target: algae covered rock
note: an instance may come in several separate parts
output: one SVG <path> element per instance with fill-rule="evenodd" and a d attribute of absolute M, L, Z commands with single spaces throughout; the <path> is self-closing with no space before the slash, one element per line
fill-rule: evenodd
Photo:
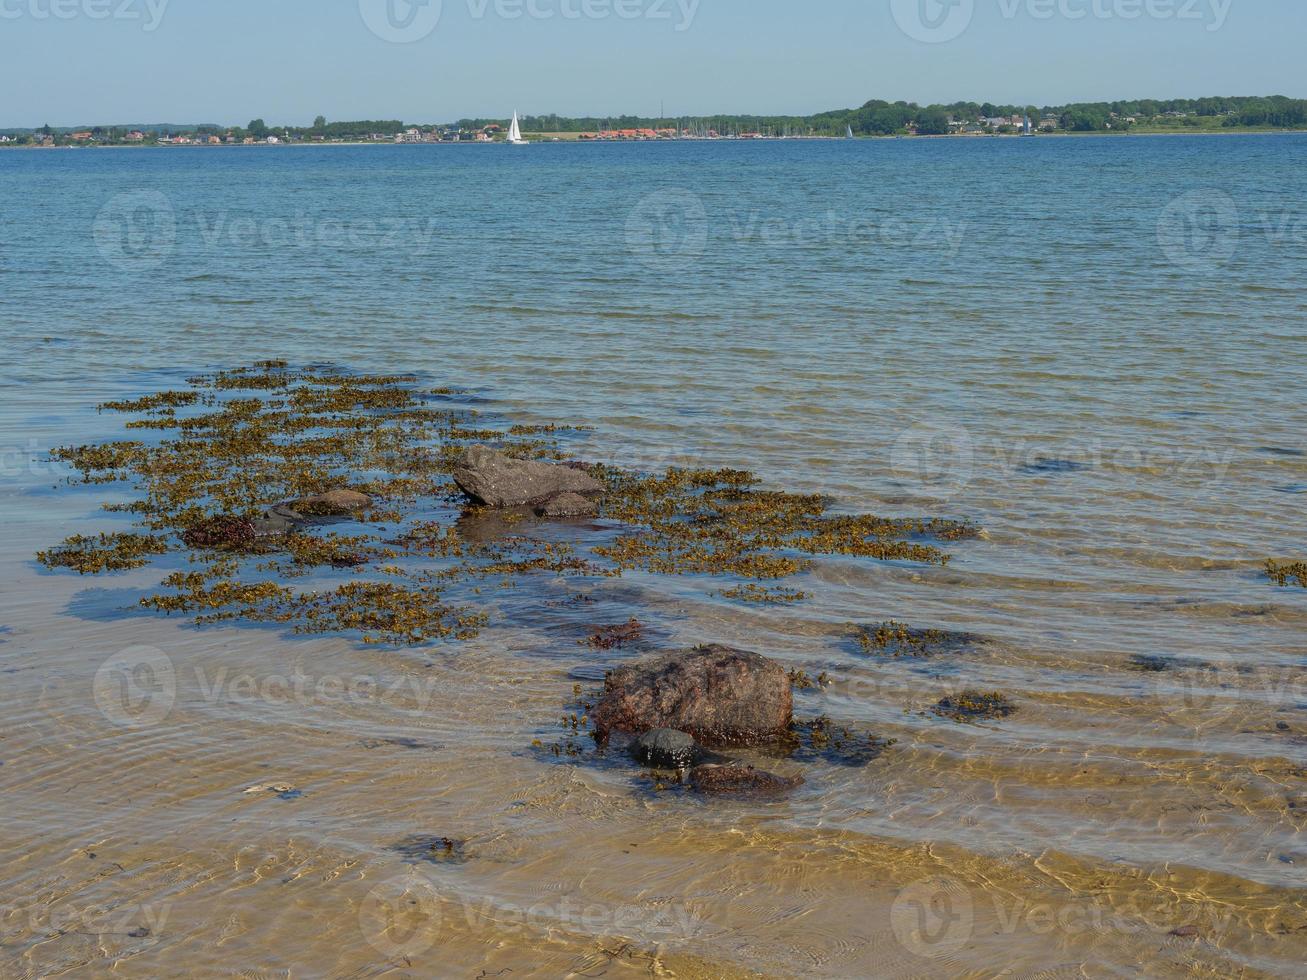
<path fill-rule="evenodd" d="M 456 461 L 453 471 L 454 482 L 473 503 L 496 508 L 542 505 L 568 493 L 584 498 L 597 496 L 604 492 L 604 485 L 584 471 L 569 466 L 516 459 L 484 446 L 473 446 L 465 450 Z"/>
<path fill-rule="evenodd" d="M 784 777 L 748 766 L 708 764 L 696 767 L 690 774 L 691 783 L 695 790 L 703 794 L 751 797 L 772 797 L 784 795 L 804 783 L 803 777 Z"/>
<path fill-rule="evenodd" d="M 367 494 L 347 489 L 336 489 L 326 493 L 301 499 L 291 505 L 297 513 L 307 516 L 346 516 L 372 507 L 372 500 Z"/>
<path fill-rule="evenodd" d="M 657 729 L 673 729 L 686 733 L 706 746 L 756 745 L 784 737 L 792 721 L 793 703 L 789 676 L 780 665 L 757 654 L 717 645 L 650 658 L 611 672 L 606 679 L 604 694 L 593 715 L 596 731 L 602 737 L 614 731 L 636 735 Z"/>

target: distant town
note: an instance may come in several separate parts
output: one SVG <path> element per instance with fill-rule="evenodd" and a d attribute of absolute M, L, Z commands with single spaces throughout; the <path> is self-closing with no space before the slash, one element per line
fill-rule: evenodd
<path fill-rule="evenodd" d="M 1037 107 L 964 102 L 923 107 L 914 103 L 873 100 L 856 109 L 835 110 L 806 117 L 729 115 L 681 118 L 524 116 L 521 127 L 528 138 L 539 141 L 656 141 L 686 139 L 771 139 L 926 136 L 998 136 L 1091 133 L 1166 133 L 1295 130 L 1307 129 L 1307 101 L 1269 95 L 1264 97 L 1216 97 L 1188 100 L 1140 100 Z M 209 147 L 244 145 L 478 143 L 504 141 L 508 120 L 468 119 L 442 124 L 415 124 L 394 120 L 330 122 L 320 115 L 311 126 L 270 125 L 258 118 L 245 126 L 148 124 L 0 130 L 0 146 L 41 148 L 112 146 Z"/>

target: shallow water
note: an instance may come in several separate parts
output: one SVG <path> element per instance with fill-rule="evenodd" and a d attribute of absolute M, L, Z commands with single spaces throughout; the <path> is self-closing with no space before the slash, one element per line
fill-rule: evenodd
<path fill-rule="evenodd" d="M 1302 559 L 1307 308 L 1297 283 L 1307 251 L 1303 136 L 1104 139 L 490 147 L 394 147 L 0 153 L 3 523 L 0 545 L 0 805 L 4 818 L 0 975 L 249 976 L 605 975 L 944 976 L 1296 976 L 1306 955 L 1307 591 L 1270 585 L 1265 559 Z M 570 445 L 580 457 L 651 469 L 673 464 L 747 466 L 772 487 L 827 492 L 850 510 L 969 519 L 986 528 L 983 539 L 952 544 L 947 568 L 830 558 L 793 583 L 814 598 L 781 610 L 728 603 L 717 580 L 640 575 L 592 583 L 537 582 L 532 600 L 593 594 L 581 608 L 487 598 L 497 620 L 473 642 L 402 651 L 254 628 L 204 628 L 130 610 L 158 569 L 92 580 L 41 571 L 31 556 L 68 535 L 123 527 L 97 510 L 105 488 L 59 489 L 49 448 L 117 437 L 122 420 L 93 408 L 260 357 L 405 372 L 473 392 L 475 407 L 498 418 L 593 425 Z M 707 803 L 674 789 L 660 793 L 619 758 L 553 756 L 577 684 L 633 653 L 579 647 L 586 623 L 624 621 L 634 610 L 654 625 L 657 646 L 733 642 L 832 682 L 797 695 L 797 708 L 898 741 L 870 763 L 757 759 L 807 782 L 784 803 Z M 979 634 L 986 641 L 927 659 L 865 657 L 846 628 L 886 620 Z M 957 726 L 927 709 L 966 686 L 1006 691 L 1019 710 L 1004 720 Z M 123 697 L 104 683 L 106 662 L 151 667 Z M 464 841 L 453 856 L 413 857 L 419 836 Z"/>

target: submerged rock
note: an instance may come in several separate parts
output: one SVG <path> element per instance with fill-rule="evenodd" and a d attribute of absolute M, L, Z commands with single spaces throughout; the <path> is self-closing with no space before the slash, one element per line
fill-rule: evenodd
<path fill-rule="evenodd" d="M 698 792 L 714 795 L 764 796 L 780 796 L 803 784 L 803 777 L 784 777 L 748 766 L 711 764 L 696 767 L 690 774 L 691 783 Z"/>
<path fill-rule="evenodd" d="M 782 666 L 757 654 L 715 645 L 645 660 L 610 672 L 606 680 L 604 694 L 593 715 L 596 731 L 602 737 L 614 731 L 637 735 L 656 729 L 674 729 L 688 734 L 707 746 L 754 745 L 784 737 L 792 720 L 793 701 L 790 680 Z"/>
<path fill-rule="evenodd" d="M 684 732 L 670 729 L 655 729 L 642 735 L 632 744 L 632 753 L 640 763 L 654 768 L 679 769 L 688 767 L 694 760 L 697 748 L 694 738 Z"/>
<path fill-rule="evenodd" d="M 576 493 L 569 492 L 561 494 L 536 508 L 536 514 L 541 517 L 552 518 L 592 517 L 598 515 L 598 507 L 594 502 Z"/>
<path fill-rule="evenodd" d="M 305 523 L 303 517 L 299 514 L 288 504 L 280 504 L 271 508 L 260 517 L 253 519 L 252 523 L 257 538 L 276 537 L 294 532 Z"/>
<path fill-rule="evenodd" d="M 373 500 L 366 494 L 356 491 L 344 489 L 337 489 L 326 493 L 301 499 L 290 505 L 298 514 L 309 516 L 345 516 L 370 508 Z"/>
<path fill-rule="evenodd" d="M 604 485 L 583 471 L 566 466 L 534 461 L 518 460 L 484 446 L 474 446 L 465 450 L 455 463 L 453 475 L 456 484 L 474 503 L 497 508 L 540 505 L 567 494 L 589 497 L 597 496 L 604 492 Z"/>

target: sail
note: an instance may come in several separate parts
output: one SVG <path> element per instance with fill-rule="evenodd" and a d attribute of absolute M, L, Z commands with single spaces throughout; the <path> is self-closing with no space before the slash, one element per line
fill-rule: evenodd
<path fill-rule="evenodd" d="M 847 128 L 847 139 L 854 139 L 854 133 L 850 124 Z"/>
<path fill-rule="evenodd" d="M 515 110 L 508 135 L 509 142 L 517 143 L 522 141 L 519 120 L 517 112 Z"/>

